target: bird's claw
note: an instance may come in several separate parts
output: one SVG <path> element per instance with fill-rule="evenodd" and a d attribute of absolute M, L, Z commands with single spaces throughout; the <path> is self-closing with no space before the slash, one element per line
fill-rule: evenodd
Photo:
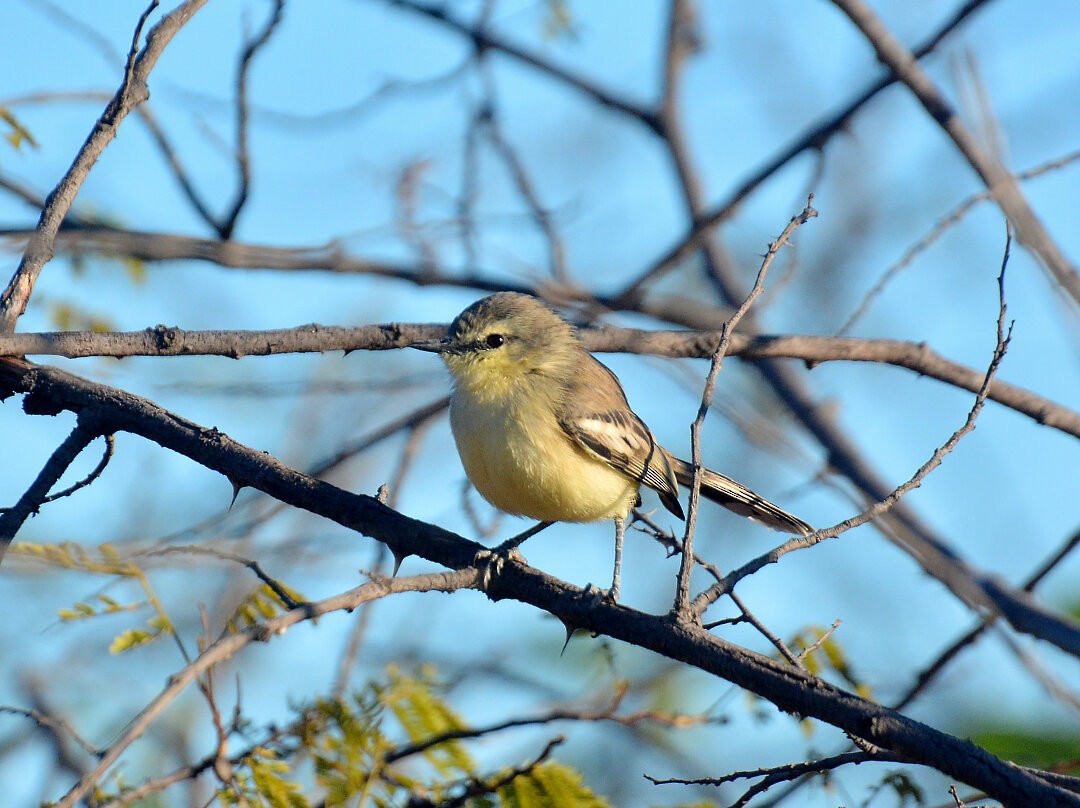
<path fill-rule="evenodd" d="M 486 590 L 489 586 L 493 577 L 500 575 L 507 562 L 513 562 L 526 563 L 525 558 L 515 546 L 505 550 L 500 548 L 480 550 L 474 557 L 473 564 L 479 569 L 481 577 L 481 587 Z"/>
<path fill-rule="evenodd" d="M 606 604 L 611 605 L 617 604 L 618 600 L 619 591 L 616 586 L 606 590 L 596 586 L 590 582 L 586 586 L 583 590 L 583 594 L 591 600 L 594 605 Z"/>

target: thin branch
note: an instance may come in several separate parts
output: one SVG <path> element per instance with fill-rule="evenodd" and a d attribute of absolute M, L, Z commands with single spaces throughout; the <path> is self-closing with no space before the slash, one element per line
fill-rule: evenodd
<path fill-rule="evenodd" d="M 119 126 L 128 113 L 148 98 L 147 78 L 167 44 L 191 17 L 205 4 L 207 0 L 187 0 L 167 15 L 147 34 L 145 45 L 136 57 L 135 49 L 147 18 L 159 3 L 154 0 L 141 15 L 135 31 L 123 82 L 99 119 L 70 167 L 47 199 L 36 228 L 12 280 L 0 297 L 0 333 L 13 333 L 16 322 L 25 310 L 40 272 L 53 255 L 55 238 L 61 223 L 70 209 L 78 192 L 95 162 L 115 136 Z"/>
<path fill-rule="evenodd" d="M 505 164 L 515 186 L 537 228 L 543 236 L 548 249 L 549 265 L 553 277 L 556 281 L 567 282 L 569 274 L 566 262 L 566 250 L 550 210 L 544 205 L 522 161 L 504 135 L 494 116 L 487 118 L 485 130 L 489 141 L 496 152 Z"/>
<path fill-rule="evenodd" d="M 227 660 L 251 643 L 268 641 L 294 625 L 334 611 L 351 610 L 366 602 L 398 592 L 453 591 L 460 588 L 474 586 L 480 578 L 475 569 L 448 573 L 435 573 L 404 578 L 381 579 L 364 584 L 348 592 L 298 607 L 250 628 L 223 637 L 209 646 L 184 668 L 169 678 L 167 686 L 134 717 L 111 745 L 101 753 L 98 765 L 84 776 L 55 804 L 55 808 L 73 808 L 95 785 L 134 741 L 141 737 L 173 701 L 193 682 L 213 667 Z"/>
<path fill-rule="evenodd" d="M 1016 636 L 1002 630 L 1001 638 L 1019 662 L 1028 672 L 1034 681 L 1041 685 L 1048 695 L 1060 704 L 1073 712 L 1075 718 L 1080 712 L 1080 696 L 1060 681 L 1035 655 L 1031 653 L 1018 642 Z"/>
<path fill-rule="evenodd" d="M 690 579 L 694 562 L 692 543 L 696 524 L 702 469 L 700 439 L 701 430 L 713 397 L 717 377 L 735 329 L 764 290 L 764 282 L 767 272 L 782 247 L 786 245 L 797 228 L 819 213 L 812 207 L 813 197 L 811 193 L 803 210 L 792 218 L 777 239 L 769 244 L 752 288 L 739 307 L 723 326 L 717 346 L 713 353 L 697 415 L 691 426 L 691 446 L 694 474 L 690 492 L 689 507 L 684 534 L 680 568 L 677 580 L 677 588 L 672 610 L 673 615 L 677 620 L 700 619 L 700 612 L 693 612 L 690 607 Z"/>
<path fill-rule="evenodd" d="M 975 421 L 985 402 L 991 381 L 1004 356 L 1011 338 L 1011 327 L 1005 328 L 1004 276 L 1009 257 L 1010 236 L 1006 241 L 999 281 L 999 307 L 995 348 L 982 385 L 964 423 L 917 471 L 909 480 L 896 488 L 891 494 L 854 517 L 805 537 L 798 537 L 749 562 L 698 596 L 692 605 L 699 615 L 719 597 L 729 591 L 743 578 L 792 551 L 812 546 L 826 539 L 835 537 L 852 528 L 870 521 L 888 511 L 908 492 L 919 486 L 929 473 L 937 467 L 967 433 L 974 429 Z M 1001 585 L 976 572 L 948 549 L 927 541 L 906 548 L 925 570 L 943 583 L 960 599 L 974 608 L 994 608 L 1008 611 L 999 601 Z M 1060 639 L 1080 650 L 1080 636 L 1073 638 L 1066 634 Z"/>
<path fill-rule="evenodd" d="M 249 104 L 248 99 L 248 75 L 253 59 L 268 41 L 283 18 L 284 0 L 274 0 L 273 10 L 268 20 L 260 32 L 248 42 L 242 53 L 236 80 L 236 144 L 235 155 L 238 177 L 238 185 L 233 203 L 218 226 L 218 231 L 223 239 L 228 240 L 232 235 L 239 215 L 248 198 L 251 179 L 248 127 Z"/>
<path fill-rule="evenodd" d="M 204 222 L 220 234 L 221 227 L 209 205 L 202 197 L 165 130 L 150 109 L 145 105 L 139 108 L 138 116 L 145 126 L 151 138 L 156 145 L 178 186 L 194 210 Z"/>
<path fill-rule="evenodd" d="M 812 654 L 821 648 L 836 631 L 841 624 L 841 620 L 837 619 L 833 623 L 827 630 L 823 632 L 819 638 L 801 651 L 798 655 L 800 662 L 804 661 Z"/>
<path fill-rule="evenodd" d="M 902 710 L 913 701 L 962 650 L 975 642 L 996 620 L 996 614 L 986 616 L 974 627 L 939 654 L 937 658 L 919 673 L 914 684 L 894 705 L 895 709 Z M 1023 592 L 1032 592 L 1038 584 L 1080 544 L 1080 530 L 1078 530 L 1048 559 L 1031 575 L 1022 587 Z"/>
<path fill-rule="evenodd" d="M 101 433 L 96 427 L 91 425 L 91 419 L 85 419 L 80 417 L 75 427 L 53 453 L 34 481 L 14 506 L 0 514 L 0 563 L 12 540 L 27 519 L 38 511 L 41 505 L 47 501 L 49 492 L 78 456 Z"/>
<path fill-rule="evenodd" d="M 952 140 L 956 147 L 982 180 L 1015 230 L 1018 240 L 1033 251 L 1054 277 L 1063 293 L 1080 306 L 1080 273 L 1060 249 L 1026 200 L 1015 178 L 992 154 L 981 148 L 977 140 L 964 125 L 959 116 L 914 57 L 890 31 L 864 0 L 831 0 L 850 19 L 874 49 L 879 60 L 891 70 L 912 92 L 930 116 Z"/>
<path fill-rule="evenodd" d="M 48 503 L 71 495 L 93 483 L 103 472 L 112 458 L 115 451 L 115 435 L 109 434 L 104 436 L 105 446 L 102 456 L 95 468 L 84 478 L 71 486 L 45 498 L 44 502 Z"/>
<path fill-rule="evenodd" d="M 553 709 L 542 715 L 529 718 L 510 719 L 483 727 L 453 730 L 435 735 L 423 741 L 402 746 L 387 753 L 384 759 L 389 764 L 422 753 L 431 748 L 450 741 L 480 738 L 510 729 L 545 725 L 562 721 L 589 722 L 613 722 L 626 727 L 646 722 L 654 723 L 662 726 L 683 728 L 708 723 L 711 719 L 703 716 L 675 715 L 652 710 L 643 710 L 620 715 L 618 710 L 627 692 L 625 688 L 618 689 L 609 704 L 599 709 L 587 709 L 564 707 Z"/>
<path fill-rule="evenodd" d="M 460 793 L 452 799 L 438 803 L 428 802 L 433 808 L 458 808 L 464 805 L 473 798 L 493 793 L 506 786 L 519 777 L 528 774 L 547 759 L 557 746 L 565 742 L 566 738 L 562 736 L 557 736 L 548 742 L 541 752 L 530 761 L 520 766 L 512 768 L 503 774 L 490 780 L 483 780 L 476 778 L 472 778 L 465 783 Z M 424 805 L 424 802 L 419 802 L 414 805 Z"/>
<path fill-rule="evenodd" d="M 809 774 L 818 774 L 848 765 L 870 762 L 907 762 L 904 758 L 884 753 L 872 754 L 862 751 L 845 753 L 817 760 L 758 769 L 732 772 L 721 777 L 688 779 L 684 778 L 658 778 L 645 774 L 645 778 L 656 785 L 676 784 L 681 785 L 703 785 L 718 786 L 744 779 L 764 778 L 755 794 L 762 793 L 770 787 L 779 783 L 797 779 Z"/>
<path fill-rule="evenodd" d="M 448 6 L 431 4 L 410 0 L 389 0 L 390 5 L 418 14 L 443 25 L 471 40 L 477 49 L 494 49 L 557 79 L 601 105 L 632 117 L 652 128 L 658 126 L 657 117 L 651 110 L 628 99 L 619 96 L 582 76 L 555 65 L 543 58 L 516 46 L 484 29 L 473 26 L 451 12 Z"/>
<path fill-rule="evenodd" d="M 290 610 L 300 608 L 308 604 L 296 601 L 288 592 L 280 582 L 265 572 L 257 561 L 239 555 L 218 550 L 214 548 L 195 545 L 183 545 L 151 550 L 134 554 L 137 556 L 150 557 L 172 555 L 203 555 L 239 564 L 247 568 L 264 584 L 272 590 L 274 594 L 285 607 Z"/>
<path fill-rule="evenodd" d="M 769 641 L 783 658 L 795 667 L 805 668 L 803 661 L 806 652 L 797 656 L 790 649 L 782 640 L 765 626 L 749 609 L 734 591 L 728 591 L 728 595 L 740 612 L 740 620 L 748 623 L 752 626 Z"/>
<path fill-rule="evenodd" d="M 838 336 L 847 334 L 869 309 L 873 303 L 882 293 L 891 280 L 941 237 L 979 203 L 993 198 L 989 191 L 985 190 L 968 197 L 939 219 L 930 231 L 908 248 L 901 257 L 884 271 L 853 312 L 835 332 Z M 1043 163 L 1016 175 L 1017 181 L 1025 181 L 1062 168 L 1080 159 L 1080 150 L 1075 150 L 1065 155 Z"/>
<path fill-rule="evenodd" d="M 82 737 L 68 721 L 38 709 L 31 709 L 8 705 L 0 705 L 0 713 L 5 713 L 25 717 L 59 741 L 69 739 L 73 741 L 89 756 L 96 757 L 100 751 Z"/>

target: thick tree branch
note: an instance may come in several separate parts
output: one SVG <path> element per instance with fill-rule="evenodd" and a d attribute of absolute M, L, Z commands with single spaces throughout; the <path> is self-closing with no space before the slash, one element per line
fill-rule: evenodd
<path fill-rule="evenodd" d="M 799 670 L 730 643 L 699 628 L 600 601 L 521 562 L 509 560 L 491 578 L 487 591 L 492 599 L 513 598 L 550 612 L 565 624 L 604 634 L 700 668 L 765 697 L 786 712 L 818 718 L 891 752 L 932 767 L 1015 806 L 1079 806 L 1080 798 L 976 747 L 806 674 Z M 39 414 L 67 409 L 89 413 L 116 429 L 139 434 L 229 477 L 235 485 L 252 486 L 294 506 L 316 513 L 390 545 L 396 556 L 417 555 L 456 570 L 471 569 L 482 546 L 449 532 L 396 513 L 370 497 L 355 495 L 295 472 L 269 456 L 240 445 L 215 429 L 207 429 L 168 412 L 147 400 L 49 368 L 36 367 L 20 360 L 0 359 L 0 386 L 27 395 L 23 406 Z M 221 640 L 222 659 L 252 640 L 243 633 Z M 152 721 L 163 706 L 156 701 L 136 719 L 141 727 Z M 169 682 L 170 699 L 204 668 L 190 669 L 189 679 Z M 257 629 L 259 639 L 270 639 L 277 625 L 271 621 Z M 94 775 L 98 777 L 119 755 L 104 759 Z M 304 617 L 291 611 L 281 618 L 295 621 Z M 61 806 L 70 806 L 78 796 L 70 796 Z M 135 739 L 130 726 L 122 738 Z M 79 785 L 81 795 L 93 783 Z"/>
<path fill-rule="evenodd" d="M 163 326 L 132 332 L 53 332 L 0 335 L 0 356 L 44 355 L 69 357 L 180 356 L 211 355 L 235 358 L 286 353 L 398 349 L 414 341 L 442 336 L 446 325 L 401 324 L 344 327 L 312 325 L 264 331 L 193 331 Z M 901 367 L 976 394 L 984 375 L 972 368 L 947 360 L 925 344 L 895 340 L 801 335 L 749 335 L 733 333 L 727 354 L 745 359 L 795 358 L 811 365 L 833 361 L 869 362 Z M 588 349 L 599 352 L 620 352 L 676 358 L 709 358 L 720 335 L 718 331 L 654 331 L 611 327 L 580 331 Z M 1007 382 L 993 380 L 988 398 L 1033 419 L 1038 423 L 1080 438 L 1080 412 Z"/>

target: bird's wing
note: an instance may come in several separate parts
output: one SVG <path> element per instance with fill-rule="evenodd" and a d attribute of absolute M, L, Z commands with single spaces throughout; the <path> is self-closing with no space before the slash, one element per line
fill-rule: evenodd
<path fill-rule="evenodd" d="M 678 483 L 666 452 L 657 442 L 650 430 L 630 408 L 615 375 L 598 361 L 598 366 L 604 370 L 602 386 L 606 395 L 598 396 L 596 390 L 572 387 L 559 418 L 561 428 L 583 448 L 629 477 L 657 491 L 664 506 L 680 518 L 684 516 L 678 497 Z M 602 402 L 609 405 L 613 399 L 624 405 L 614 408 L 592 407 Z M 602 377 L 592 376 L 593 382 Z"/>

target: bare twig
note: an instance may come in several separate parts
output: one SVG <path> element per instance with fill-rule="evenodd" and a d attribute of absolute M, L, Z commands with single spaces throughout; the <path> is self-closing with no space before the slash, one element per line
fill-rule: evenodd
<path fill-rule="evenodd" d="M 813 774 L 820 774 L 844 766 L 869 762 L 905 762 L 904 758 L 887 753 L 870 754 L 863 751 L 845 753 L 817 760 L 760 769 L 734 772 L 721 777 L 688 779 L 684 778 L 657 778 L 647 774 L 643 776 L 654 784 L 705 785 L 717 786 L 743 779 L 763 778 L 762 782 L 758 784 L 739 801 L 733 805 L 745 805 L 749 798 L 765 791 L 774 785 Z"/>
<path fill-rule="evenodd" d="M 544 204 L 522 160 L 512 145 L 504 135 L 496 113 L 494 83 L 491 79 L 489 71 L 485 69 L 481 71 L 484 77 L 487 96 L 484 107 L 486 114 L 481 119 L 483 131 L 495 152 L 504 163 L 517 191 L 547 246 L 549 266 L 552 276 L 556 281 L 564 282 L 568 281 L 568 269 L 566 265 L 566 249 L 551 212 Z"/>
<path fill-rule="evenodd" d="M 975 642 L 996 621 L 996 614 L 985 615 L 978 624 L 940 653 L 937 658 L 920 672 L 911 688 L 894 704 L 895 709 L 903 709 L 913 701 L 962 650 Z M 1022 587 L 1022 591 L 1032 592 L 1043 579 L 1080 544 L 1080 531 L 1077 531 L 1048 559 L 1031 575 Z"/>
<path fill-rule="evenodd" d="M 8 705 L 0 705 L 0 712 L 25 717 L 57 739 L 70 739 L 89 756 L 93 757 L 99 754 L 99 750 L 82 737 L 66 719 L 60 718 L 40 709 L 32 709 Z"/>
<path fill-rule="evenodd" d="M 908 248 L 900 258 L 886 269 L 849 317 L 836 331 L 836 335 L 843 335 L 849 332 L 867 311 L 893 278 L 914 261 L 917 256 L 933 244 L 980 202 L 992 199 L 991 193 L 985 190 L 967 198 L 939 219 L 930 231 Z M 1041 176 L 1064 167 L 1080 159 L 1080 149 L 1046 162 L 1016 175 L 1018 181 L 1024 181 Z"/>
<path fill-rule="evenodd" d="M 247 44 L 242 53 L 236 80 L 236 141 L 235 156 L 238 176 L 236 193 L 231 206 L 218 225 L 217 230 L 223 239 L 229 239 L 233 232 L 239 215 L 248 198 L 251 179 L 250 158 L 248 143 L 248 118 L 249 112 L 248 89 L 248 74 L 254 58 L 270 38 L 283 17 L 284 7 L 284 0 L 274 0 L 273 10 L 265 25 Z"/>
<path fill-rule="evenodd" d="M 151 550 L 136 554 L 142 556 L 150 557 L 172 555 L 204 555 L 239 564 L 247 568 L 263 583 L 273 591 L 275 595 L 287 609 L 296 609 L 306 605 L 294 599 L 278 580 L 267 574 L 262 568 L 257 561 L 235 554 L 222 551 L 215 548 L 196 545 L 183 545 Z"/>
<path fill-rule="evenodd" d="M 0 297 L 0 333 L 13 333 L 17 320 L 25 310 L 38 276 L 53 254 L 55 237 L 78 192 L 95 162 L 114 137 L 120 124 L 127 114 L 148 97 L 147 78 L 166 46 L 185 23 L 205 4 L 207 0 L 186 0 L 164 18 L 147 34 L 145 47 L 136 55 L 137 45 L 147 18 L 158 5 L 157 0 L 153 0 L 141 16 L 136 27 L 123 82 L 101 116 L 67 172 L 50 194 L 42 211 L 34 234 L 11 281 Z"/>
<path fill-rule="evenodd" d="M 555 708 L 537 717 L 511 719 L 482 727 L 453 730 L 438 734 L 422 741 L 398 748 L 388 752 L 385 759 L 389 764 L 423 752 L 432 747 L 454 740 L 463 740 L 483 737 L 509 729 L 545 725 L 562 721 L 589 722 L 612 722 L 627 727 L 642 723 L 650 723 L 662 726 L 684 728 L 708 723 L 711 719 L 703 716 L 670 714 L 654 710 L 643 710 L 620 714 L 619 709 L 627 692 L 625 686 L 617 689 L 609 703 L 600 709 L 565 707 Z"/>
<path fill-rule="evenodd" d="M 113 456 L 115 449 L 115 436 L 111 434 L 104 435 L 105 443 L 105 448 L 101 458 L 93 470 L 84 478 L 71 486 L 45 498 L 45 504 L 71 495 L 93 483 L 101 475 Z"/>
<path fill-rule="evenodd" d="M 362 603 L 398 592 L 450 591 L 475 585 L 480 576 L 475 569 L 454 572 L 438 573 L 402 578 L 371 581 L 345 593 L 316 602 L 302 605 L 251 628 L 227 635 L 210 645 L 182 670 L 171 676 L 166 687 L 137 714 L 113 743 L 101 753 L 98 765 L 84 776 L 56 804 L 56 808 L 72 808 L 101 778 L 131 743 L 140 738 L 172 702 L 194 681 L 208 670 L 230 658 L 245 646 L 255 642 L 265 642 L 294 625 L 334 611 L 354 609 Z"/>
<path fill-rule="evenodd" d="M 1064 254 L 1029 205 L 1016 180 L 992 154 L 981 148 L 976 138 L 970 133 L 945 97 L 911 54 L 890 31 L 864 0 L 831 0 L 851 20 L 875 50 L 878 57 L 916 97 L 930 116 L 952 140 L 962 155 L 981 178 L 1015 230 L 1018 240 L 1033 251 L 1053 276 L 1062 291 L 1080 306 L 1080 273 Z"/>
<path fill-rule="evenodd" d="M 702 463 L 701 459 L 700 432 L 712 401 L 716 380 L 733 333 L 735 329 L 759 296 L 763 293 L 765 276 L 780 250 L 799 226 L 819 214 L 812 206 L 814 195 L 810 195 L 804 208 L 799 214 L 793 216 L 778 238 L 769 244 L 752 288 L 734 314 L 724 323 L 716 349 L 713 353 L 697 416 L 691 426 L 691 446 L 694 477 L 690 492 L 689 505 L 684 535 L 681 562 L 672 614 L 678 620 L 699 619 L 701 612 L 691 612 L 689 589 L 694 560 L 692 545 L 700 493 Z"/>
<path fill-rule="evenodd" d="M 557 736 L 548 742 L 540 753 L 530 761 L 520 766 L 512 768 L 501 775 L 490 780 L 472 778 L 466 782 L 454 798 L 438 803 L 437 808 L 458 808 L 464 805 L 472 799 L 483 795 L 493 793 L 506 786 L 519 777 L 528 774 L 547 759 L 557 746 L 565 742 L 565 736 Z M 430 803 L 432 808 L 436 808 L 436 803 Z"/>
<path fill-rule="evenodd" d="M 547 60 L 496 36 L 489 31 L 477 27 L 455 15 L 448 6 L 425 3 L 414 0 L 390 0 L 390 5 L 413 12 L 440 23 L 472 41 L 477 48 L 497 50 L 552 77 L 556 78 L 601 105 L 640 120 L 651 126 L 656 126 L 656 116 L 647 108 L 605 89 L 587 78 L 555 65 Z"/>
<path fill-rule="evenodd" d="M 782 657 L 795 667 L 805 668 L 803 663 L 804 653 L 796 656 L 786 644 L 756 617 L 734 591 L 729 591 L 728 595 L 740 611 L 742 621 L 748 622 L 774 646 Z"/>
<path fill-rule="evenodd" d="M 816 651 L 822 647 L 825 643 L 835 632 L 839 627 L 842 622 L 838 619 L 833 622 L 828 630 L 824 631 L 818 639 L 810 645 L 803 649 L 798 655 L 798 660 L 803 661 Z"/>
<path fill-rule="evenodd" d="M 39 508 L 48 498 L 48 493 L 79 455 L 101 433 L 96 427 L 91 425 L 91 419 L 80 418 L 72 431 L 53 453 L 34 481 L 14 506 L 0 514 L 0 561 L 17 532 L 28 518 L 37 512 Z"/>
<path fill-rule="evenodd" d="M 894 489 L 892 493 L 857 515 L 830 528 L 816 531 L 808 536 L 795 538 L 730 573 L 722 583 L 715 584 L 695 599 L 693 607 L 699 614 L 720 596 L 730 590 L 743 578 L 792 551 L 812 546 L 828 538 L 832 538 L 882 515 L 895 505 L 908 492 L 919 486 L 929 473 L 938 466 L 966 434 L 974 429 L 975 421 L 986 400 L 991 382 L 1004 356 L 1011 338 L 1011 325 L 1006 331 L 1004 286 L 1005 270 L 1009 257 L 1010 236 L 1006 242 L 999 279 L 999 309 L 997 321 L 997 338 L 992 358 L 979 391 L 963 425 L 950 436 L 915 473 L 909 480 Z M 994 607 L 993 594 L 965 563 L 945 549 L 928 542 L 922 542 L 908 549 L 926 571 L 940 580 L 963 601 L 977 608 Z"/>

